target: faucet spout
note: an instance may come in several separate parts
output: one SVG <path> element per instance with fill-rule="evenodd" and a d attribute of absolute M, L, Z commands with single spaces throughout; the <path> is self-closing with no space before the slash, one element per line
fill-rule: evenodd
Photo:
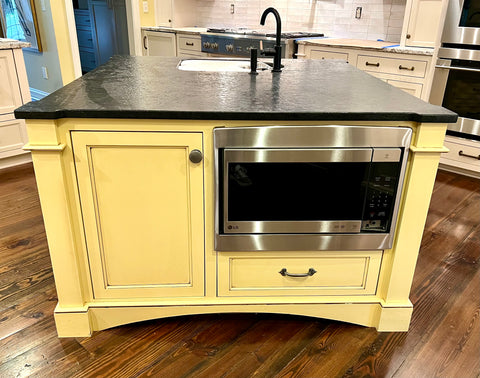
<path fill-rule="evenodd" d="M 281 20 L 279 12 L 273 7 L 268 7 L 263 13 L 261 17 L 260 24 L 265 26 L 265 21 L 268 14 L 271 13 L 274 15 L 276 22 L 276 42 L 274 48 L 274 52 L 270 54 L 264 51 L 260 52 L 266 55 L 274 55 L 274 61 L 273 72 L 281 72 Z"/>

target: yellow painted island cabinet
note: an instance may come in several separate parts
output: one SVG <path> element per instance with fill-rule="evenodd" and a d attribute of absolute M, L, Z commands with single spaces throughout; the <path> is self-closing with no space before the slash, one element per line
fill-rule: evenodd
<path fill-rule="evenodd" d="M 445 125 L 408 122 L 274 122 L 113 119 L 72 119 L 26 120 L 30 143 L 24 147 L 32 153 L 58 296 L 55 319 L 59 337 L 89 336 L 92 332 L 128 323 L 169 316 L 235 312 L 266 312 L 303 315 L 338 320 L 376 328 L 380 331 L 407 331 L 412 311 L 409 293 L 445 132 Z M 226 127 L 284 125 L 324 125 L 328 124 L 401 127 L 411 128 L 413 132 L 399 208 L 393 248 L 381 250 L 239 251 L 217 252 L 214 245 L 215 189 L 213 129 Z M 313 271 L 304 277 L 290 277 L 281 270 L 292 272 Z"/>

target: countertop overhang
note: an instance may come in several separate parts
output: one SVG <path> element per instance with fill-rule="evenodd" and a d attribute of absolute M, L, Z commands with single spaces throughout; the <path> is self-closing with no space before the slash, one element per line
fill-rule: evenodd
<path fill-rule="evenodd" d="M 379 51 L 391 53 L 418 55 L 432 56 L 434 52 L 434 48 L 401 46 L 393 42 L 383 41 L 377 41 L 357 39 L 337 38 L 327 38 L 304 38 L 296 41 L 298 44 L 305 45 L 322 46 L 338 48 L 348 48 L 359 49 L 369 51 Z"/>
<path fill-rule="evenodd" d="M 29 103 L 15 110 L 15 117 L 27 119 L 92 118 L 190 119 L 197 120 L 256 120 L 313 121 L 330 120 L 407 121 L 435 123 L 448 123 L 456 121 L 458 115 L 446 109 L 429 104 L 343 62 L 330 60 L 283 60 L 284 68 L 281 73 L 261 72 L 257 75 L 235 72 L 189 72 L 176 69 L 181 58 L 115 56 L 110 61 L 39 101 Z"/>

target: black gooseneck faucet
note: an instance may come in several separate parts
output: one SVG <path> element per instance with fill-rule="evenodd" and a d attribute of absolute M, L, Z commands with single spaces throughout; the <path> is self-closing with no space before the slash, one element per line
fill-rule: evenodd
<path fill-rule="evenodd" d="M 274 58 L 273 72 L 281 72 L 281 41 L 280 43 L 281 35 L 281 20 L 279 12 L 273 7 L 269 7 L 262 13 L 260 24 L 265 26 L 265 21 L 268 14 L 271 13 L 273 14 L 276 20 L 276 41 L 274 49 L 267 49 L 261 50 L 261 54 L 267 56 L 273 56 Z"/>

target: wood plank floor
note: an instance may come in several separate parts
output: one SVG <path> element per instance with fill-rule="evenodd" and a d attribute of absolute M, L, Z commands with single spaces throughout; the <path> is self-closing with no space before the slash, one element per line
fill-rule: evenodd
<path fill-rule="evenodd" d="M 445 172 L 438 173 L 423 239 L 411 296 L 415 308 L 409 333 L 378 333 L 373 329 L 332 321 L 304 317 L 269 314 L 243 314 L 188 316 L 132 324 L 96 333 L 90 338 L 57 339 L 53 317 L 56 294 L 33 170 L 31 164 L 0 171 L 0 377 L 329 377 L 461 377 L 480 377 L 480 181 Z"/>

